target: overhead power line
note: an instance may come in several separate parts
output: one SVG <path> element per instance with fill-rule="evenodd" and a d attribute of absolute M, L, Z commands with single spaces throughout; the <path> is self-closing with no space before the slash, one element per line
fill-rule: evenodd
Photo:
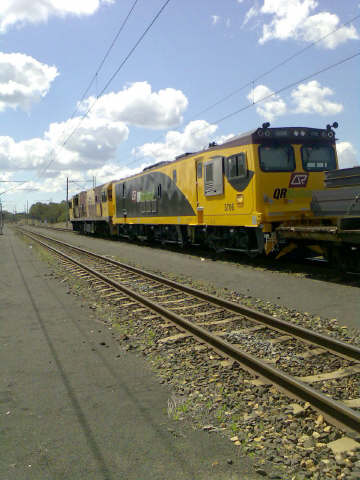
<path fill-rule="evenodd" d="M 80 121 L 74 130 L 65 139 L 62 144 L 64 147 L 77 130 L 82 122 L 90 112 L 100 97 L 110 85 L 128 60 L 144 38 L 152 27 L 170 1 L 171 0 L 166 0 L 145 30 L 134 45 L 116 70 L 112 75 L 97 97 L 95 101 L 81 118 Z M 92 78 L 91 85 L 97 77 L 97 73 L 99 72 L 113 47 L 123 28 L 134 8 L 138 0 L 136 0 L 133 4 L 128 14 L 114 39 L 104 56 L 99 66 L 97 71 Z M 52 157 L 46 166 L 40 172 L 38 176 L 42 175 L 48 169 L 55 159 L 56 148 L 50 154 Z M 88 89 L 83 94 L 81 101 L 84 99 Z M 17 187 L 15 187 L 1 193 L 5 193 Z M 30 180 L 24 183 L 28 183 L 32 180 Z"/>
<path fill-rule="evenodd" d="M 249 86 L 287 63 L 312 47 L 338 31 L 345 26 L 354 21 L 359 19 L 360 15 L 357 15 L 337 28 L 293 54 L 247 83 L 241 87 L 228 94 L 224 97 L 200 112 L 196 116 L 206 112 L 234 95 L 243 89 Z M 75 128 L 68 136 L 62 144 L 64 146 L 78 129 L 80 125 L 93 108 L 97 101 L 110 85 L 118 74 L 121 69 L 136 49 L 163 11 L 171 0 L 167 0 L 162 6 L 151 22 L 107 82 L 93 103 L 81 118 L 78 125 Z M 251 104 L 245 106 L 237 110 L 226 115 L 213 123 L 219 123 L 255 105 L 264 101 L 281 92 L 306 80 L 348 61 L 360 54 L 360 52 L 351 56 L 303 78 L 299 80 L 281 88 Z M 136 0 L 133 4 L 127 16 L 110 46 L 104 56 L 88 87 L 85 91 L 80 101 L 81 102 L 85 97 L 94 82 L 97 78 L 98 73 L 102 67 L 135 6 L 138 0 Z M 52 158 L 43 171 L 45 172 L 56 158 Z M 127 165 L 137 162 L 146 156 L 137 159 Z"/>
<path fill-rule="evenodd" d="M 360 51 L 335 63 L 325 67 L 296 81 L 288 84 L 282 87 L 260 99 L 254 102 L 248 104 L 210 123 L 212 124 L 218 124 L 237 114 L 249 109 L 258 104 L 261 103 L 278 94 L 316 76 L 351 60 L 360 55 Z M 147 158 L 146 156 L 142 156 L 125 165 L 128 167 L 136 163 L 140 160 Z M 200 132 L 208 126 L 204 126 L 204 127 L 199 129 L 196 133 Z"/>
<path fill-rule="evenodd" d="M 274 66 L 270 69 L 264 72 L 255 78 L 211 105 L 197 114 L 192 119 L 201 114 L 206 112 L 234 95 L 243 89 L 251 85 L 262 78 L 263 78 L 301 54 L 335 33 L 345 26 L 360 18 L 360 14 L 359 14 L 332 31 L 321 37 L 307 46 L 301 49 Z M 170 0 L 166 0 L 143 33 L 115 71 L 97 96 L 94 101 L 80 119 L 79 122 L 73 130 L 67 137 L 62 144 L 64 147 L 66 144 L 79 128 L 81 124 L 87 116 L 92 110 L 99 99 L 105 92 L 141 42 L 166 7 Z M 108 52 L 104 55 L 105 60 L 112 47 L 109 47 Z M 54 160 L 53 158 L 44 171 L 46 171 Z M 96 78 L 96 74 L 95 74 L 92 81 Z M 132 10 L 128 13 L 128 18 Z M 133 9 L 135 7 L 135 3 L 132 8 Z"/>
<path fill-rule="evenodd" d="M 25 184 L 30 182 L 28 181 L 18 181 L 15 183 L 20 183 L 20 185 L 16 185 L 4 191 L 0 192 L 0 196 L 1 195 L 8 193 L 10 191 L 14 190 L 18 190 L 20 186 Z"/>
<path fill-rule="evenodd" d="M 104 64 L 115 44 L 134 10 L 138 0 L 135 0 L 132 5 L 127 14 L 120 27 L 107 50 L 94 74 L 87 87 L 80 98 L 80 99 L 77 103 L 77 105 L 70 118 L 70 120 L 74 118 L 79 109 L 79 107 L 89 91 L 95 80 L 97 80 L 99 74 Z M 46 166 L 46 167 L 41 170 L 38 176 L 41 176 L 49 167 L 55 159 L 55 153 L 56 149 L 54 148 L 52 152 L 52 157 Z M 63 132 L 64 140 L 66 137 L 65 128 Z"/>
<path fill-rule="evenodd" d="M 196 118 L 222 103 L 235 95 L 246 88 L 251 87 L 257 82 L 261 79 L 265 77 L 303 53 L 316 45 L 340 30 L 344 27 L 357 20 L 360 18 L 360 13 L 346 22 L 342 23 L 340 26 L 333 30 L 322 36 L 305 47 L 295 52 L 291 55 L 264 72 L 258 75 L 258 76 L 247 82 L 240 87 L 230 92 L 223 97 L 218 100 L 194 115 L 187 121 L 190 122 Z M 155 143 L 162 138 L 163 134 L 161 134 L 150 143 Z M 132 165 L 138 161 L 146 158 L 145 156 L 137 159 L 127 165 Z M 178 131 L 183 127 L 179 127 L 173 130 Z"/>
<path fill-rule="evenodd" d="M 78 103 L 79 105 L 83 101 L 93 84 L 97 79 L 100 72 L 105 62 L 124 28 L 136 5 L 139 0 L 135 0 L 132 5 L 128 13 L 117 32 L 111 43 L 101 61 L 97 69 L 80 99 Z M 74 111 L 70 118 L 72 119 L 78 111 L 78 106 Z"/>
<path fill-rule="evenodd" d="M 99 97 L 105 92 L 117 75 L 122 68 L 144 38 L 162 13 L 170 1 L 171 0 L 166 0 L 153 19 L 140 37 L 120 65 L 115 71 L 103 88 L 100 93 Z M 92 107 L 88 110 L 90 111 Z"/>
<path fill-rule="evenodd" d="M 79 128 L 81 124 L 94 107 L 97 102 L 107 89 L 116 77 L 128 60 L 145 37 L 154 24 L 160 16 L 168 4 L 172 0 L 166 0 L 156 14 L 150 23 L 133 46 L 115 71 L 95 99 L 88 109 L 81 117 L 77 125 L 61 144 L 63 148 Z M 42 173 L 47 170 L 54 160 L 53 157 L 48 164 L 42 172 Z"/>
<path fill-rule="evenodd" d="M 251 87 L 255 83 L 272 73 L 279 68 L 289 62 L 303 53 L 316 45 L 340 30 L 344 27 L 357 20 L 360 18 L 360 14 L 354 17 L 348 21 L 342 24 L 338 27 L 325 35 L 314 41 L 305 47 L 295 52 L 291 55 L 280 62 L 276 64 L 272 67 L 246 83 L 240 87 L 234 90 L 218 100 L 214 103 L 202 110 L 193 116 L 189 121 L 190 121 L 208 111 L 227 100 L 233 96 L 246 88 Z"/>
<path fill-rule="evenodd" d="M 78 129 L 83 121 L 92 110 L 99 99 L 105 92 L 108 88 L 131 56 L 138 46 L 142 41 L 168 4 L 172 0 L 166 0 L 153 19 L 126 56 L 123 60 L 119 66 L 111 76 L 94 101 L 80 119 L 78 124 L 65 140 L 62 145 L 65 146 L 66 144 Z"/>
<path fill-rule="evenodd" d="M 335 63 L 323 68 L 296 81 L 288 84 L 285 86 L 258 100 L 224 116 L 212 123 L 216 123 L 216 124 L 220 123 L 229 118 L 245 110 L 274 96 L 307 80 L 338 66 L 347 62 L 360 55 L 360 51 Z"/>

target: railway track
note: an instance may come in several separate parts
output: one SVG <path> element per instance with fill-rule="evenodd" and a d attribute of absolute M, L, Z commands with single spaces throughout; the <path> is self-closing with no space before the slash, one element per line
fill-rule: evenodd
<path fill-rule="evenodd" d="M 264 256 L 254 258 L 250 260 L 250 257 L 237 255 L 230 251 L 217 254 L 213 254 L 208 250 L 203 250 L 199 247 L 194 246 L 180 249 L 183 252 L 191 255 L 208 257 L 237 264 L 242 263 L 253 266 L 268 269 L 268 268 L 286 272 L 293 271 L 296 273 L 319 276 L 321 279 L 325 275 L 335 275 L 339 281 L 339 274 L 341 274 L 342 280 L 351 281 L 356 281 L 356 278 L 360 275 L 359 272 L 347 271 L 340 272 L 325 259 L 322 257 L 307 257 L 294 259 L 283 257 L 279 260 L 270 259 Z M 36 225 L 36 228 L 65 232 L 79 233 L 69 228 L 66 228 Z M 174 246 L 168 243 L 166 247 L 168 250 L 174 249 L 179 252 L 179 245 Z M 139 239 L 138 244 L 144 245 Z M 127 242 L 125 238 L 118 239 Z M 100 237 L 103 238 L 110 238 L 108 237 Z M 134 244 L 134 241 L 129 242 Z"/>
<path fill-rule="evenodd" d="M 158 339 L 159 343 L 177 342 L 192 336 L 203 344 L 209 345 L 221 356 L 236 362 L 267 384 L 272 384 L 289 395 L 310 404 L 329 421 L 345 430 L 360 432 L 360 349 L 355 346 L 301 327 L 249 308 L 180 284 L 159 276 L 116 261 L 44 235 L 21 229 L 21 233 L 58 255 L 72 272 L 82 278 L 91 281 L 93 286 L 105 297 L 130 312 L 140 313 L 146 319 L 162 317 L 164 323 L 164 338 Z"/>
<path fill-rule="evenodd" d="M 67 228 L 57 227 L 41 225 L 34 225 L 34 227 L 42 229 L 58 231 L 73 232 L 75 231 L 71 228 Z"/>

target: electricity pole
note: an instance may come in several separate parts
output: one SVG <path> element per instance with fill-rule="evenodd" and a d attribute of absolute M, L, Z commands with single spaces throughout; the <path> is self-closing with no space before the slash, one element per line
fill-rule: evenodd
<path fill-rule="evenodd" d="M 68 228 L 69 212 L 69 200 L 68 196 L 69 192 L 69 177 L 67 177 L 66 182 L 66 228 Z"/>
<path fill-rule="evenodd" d="M 1 198 L 0 196 L 0 235 L 4 234 L 3 233 L 3 227 L 4 223 L 3 218 L 3 214 Z M 12 180 L 0 180 L 0 183 L 26 183 L 26 181 Z M 16 187 L 13 187 L 9 189 L 1 192 L 0 191 L 0 195 L 4 194 Z"/>
<path fill-rule="evenodd" d="M 3 217 L 2 206 L 1 197 L 0 200 L 0 235 L 4 234 L 3 233 Z"/>

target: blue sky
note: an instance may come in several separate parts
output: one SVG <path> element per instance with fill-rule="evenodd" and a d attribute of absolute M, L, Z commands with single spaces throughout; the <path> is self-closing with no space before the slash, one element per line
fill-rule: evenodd
<path fill-rule="evenodd" d="M 336 120 L 340 124 L 337 132 L 339 158 L 343 167 L 359 163 L 359 56 L 314 77 L 303 79 L 324 68 L 360 52 L 360 0 L 341 2 L 333 0 L 224 0 L 171 0 L 152 27 L 101 97 L 96 98 L 166 0 L 138 0 L 131 15 L 93 84 L 80 105 L 80 99 L 134 2 L 129 0 L 2 0 L 0 8 L 0 180 L 27 180 L 26 185 L 0 183 L 1 198 L 5 209 L 21 211 L 27 202 L 64 200 L 66 176 L 78 183 L 71 183 L 71 194 L 91 185 L 85 182 L 95 176 L 97 183 L 123 177 L 159 160 L 170 160 L 184 151 L 199 150 L 214 140 L 220 142 L 231 136 L 257 127 L 267 120 L 274 126 L 287 125 L 321 127 Z M 306 47 L 305 51 L 260 79 L 261 75 Z M 220 122 L 223 117 L 246 106 L 251 107 Z M 265 97 L 291 84 L 295 85 L 261 102 Z M 228 99 L 202 113 L 206 109 L 234 92 Z M 331 34 L 345 22 L 344 27 Z"/>

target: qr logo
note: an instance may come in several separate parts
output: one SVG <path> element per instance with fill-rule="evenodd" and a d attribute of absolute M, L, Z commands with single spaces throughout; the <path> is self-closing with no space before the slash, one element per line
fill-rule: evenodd
<path fill-rule="evenodd" d="M 300 187 L 306 187 L 309 175 L 308 173 L 293 173 L 290 178 L 289 188 Z"/>

